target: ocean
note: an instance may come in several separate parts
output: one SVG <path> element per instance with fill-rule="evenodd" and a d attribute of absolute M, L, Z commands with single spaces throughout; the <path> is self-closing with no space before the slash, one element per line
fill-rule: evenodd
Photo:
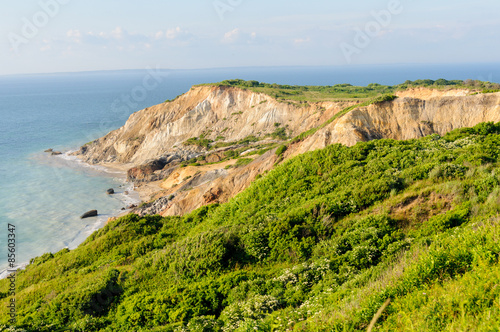
<path fill-rule="evenodd" d="M 137 201 L 137 195 L 123 193 L 131 188 L 123 174 L 84 164 L 67 153 L 123 125 L 132 112 L 163 102 L 187 91 L 194 84 L 219 81 L 235 78 L 290 85 L 332 85 L 342 83 L 361 85 L 376 83 L 392 85 L 418 79 L 476 79 L 494 82 L 500 82 L 500 64 L 445 65 L 390 65 L 334 67 L 260 67 L 189 70 L 160 70 L 153 68 L 138 70 L 49 74 L 0 76 L 0 277 L 6 277 L 7 261 L 7 229 L 9 224 L 14 225 L 16 234 L 16 264 L 21 266 L 33 258 L 47 252 L 55 252 L 65 248 L 74 249 L 94 231 L 103 226 L 108 218 L 121 212 L 121 208 Z M 80 215 L 91 209 L 99 210 L 99 216 L 81 220 Z M 42 152 L 49 148 L 64 152 L 63 156 L 55 156 Z M 106 195 L 107 188 L 114 188 L 117 195 Z"/>

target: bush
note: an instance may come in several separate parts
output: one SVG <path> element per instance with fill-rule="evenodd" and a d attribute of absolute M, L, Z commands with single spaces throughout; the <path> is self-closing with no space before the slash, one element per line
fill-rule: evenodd
<path fill-rule="evenodd" d="M 429 219 L 425 224 L 422 229 L 422 233 L 425 235 L 429 235 L 434 234 L 445 231 L 447 229 L 459 226 L 466 222 L 467 222 L 471 209 L 471 203 L 467 202 L 446 213 L 437 215 Z"/>
<path fill-rule="evenodd" d="M 200 147 L 209 148 L 211 143 L 213 143 L 213 140 L 205 139 L 207 138 L 201 138 L 196 137 L 188 139 L 186 142 L 182 143 L 187 146 L 191 145 L 195 145 Z"/>
<path fill-rule="evenodd" d="M 281 156 L 282 156 L 287 149 L 287 146 L 285 145 L 281 145 L 277 148 L 276 153 L 276 155 L 280 157 Z"/>
<path fill-rule="evenodd" d="M 258 321 L 263 319 L 268 314 L 279 308 L 279 303 L 277 299 L 268 295 L 257 295 L 241 303 L 235 303 L 227 307 L 221 314 L 221 319 L 224 323 L 223 331 L 238 331 L 239 328 L 242 331 L 247 329 L 241 329 L 242 327 L 250 325 L 252 329 L 259 328 Z"/>
<path fill-rule="evenodd" d="M 278 127 L 274 132 L 269 135 L 271 137 L 275 139 L 285 140 L 288 139 L 286 131 L 286 128 L 280 127 Z"/>
<path fill-rule="evenodd" d="M 392 101 L 398 98 L 396 95 L 384 95 L 379 97 L 378 97 L 373 100 L 372 103 L 377 104 L 385 102 Z"/>
<path fill-rule="evenodd" d="M 456 178 L 462 178 L 465 174 L 467 170 L 467 167 L 454 164 L 448 163 L 443 165 L 438 165 L 432 169 L 429 173 L 429 178 L 437 181 L 438 180 L 446 179 L 448 180 Z"/>

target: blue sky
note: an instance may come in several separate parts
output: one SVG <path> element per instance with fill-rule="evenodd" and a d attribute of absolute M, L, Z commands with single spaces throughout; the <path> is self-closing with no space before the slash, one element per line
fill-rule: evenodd
<path fill-rule="evenodd" d="M 129 69 L 142 69 L 148 67 L 172 68 L 176 69 L 253 66 L 298 65 L 341 65 L 403 63 L 477 63 L 499 62 L 500 44 L 497 34 L 500 29 L 500 0 L 463 1 L 459 0 L 383 0 L 335 1 L 329 0 L 289 1 L 281 0 L 202 0 L 182 1 L 148 0 L 144 1 L 114 0 L 24 0 L 4 2 L 0 22 L 0 75 L 26 73 Z"/>

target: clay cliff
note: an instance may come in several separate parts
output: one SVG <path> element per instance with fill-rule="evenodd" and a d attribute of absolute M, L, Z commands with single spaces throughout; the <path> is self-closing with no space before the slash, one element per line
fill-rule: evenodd
<path fill-rule="evenodd" d="M 189 139 L 203 135 L 204 139 L 223 142 L 235 142 L 251 135 L 264 139 L 279 127 L 285 127 L 287 135 L 293 136 L 320 124 L 345 107 L 353 104 L 353 102 L 305 104 L 281 103 L 266 95 L 236 88 L 214 87 L 206 86 L 202 87 L 194 87 L 188 92 L 173 101 L 151 107 L 132 114 L 124 126 L 82 148 L 79 153 L 83 160 L 89 163 L 117 162 L 127 164 L 140 165 L 152 160 L 177 154 L 184 159 L 200 153 L 199 149 L 183 144 Z"/>
<path fill-rule="evenodd" d="M 393 101 L 361 107 L 353 110 L 320 130 L 294 148 L 294 153 L 299 154 L 308 151 L 323 148 L 329 144 L 339 143 L 349 146 L 355 145 L 357 142 L 385 138 L 404 140 L 423 137 L 434 133 L 442 135 L 456 128 L 471 127 L 479 123 L 489 121 L 500 122 L 500 93 L 480 94 L 469 95 L 467 90 L 461 90 L 441 91 L 421 88 L 395 93 L 400 97 Z"/>
<path fill-rule="evenodd" d="M 281 102 L 267 95 L 237 88 L 204 86 L 193 88 L 187 93 L 173 101 L 154 106 L 132 114 L 124 126 L 80 149 L 77 154 L 85 161 L 93 164 L 122 165 L 127 166 L 129 179 L 135 182 L 146 203 L 134 212 L 142 214 L 180 215 L 207 204 L 223 202 L 245 189 L 259 175 L 271 170 L 276 164 L 296 155 L 337 143 L 353 146 L 356 142 L 382 138 L 403 139 L 417 138 L 435 133 L 442 135 L 455 128 L 468 127 L 487 121 L 500 122 L 500 93 L 474 94 L 467 90 L 438 90 L 422 88 L 397 92 L 398 98 L 392 101 L 356 108 L 332 121 L 306 138 L 294 143 L 289 143 L 289 139 L 323 124 L 348 106 L 355 105 L 356 101 L 323 102 L 315 103 Z M 279 145 L 287 145 L 288 149 L 279 157 L 275 152 Z"/>

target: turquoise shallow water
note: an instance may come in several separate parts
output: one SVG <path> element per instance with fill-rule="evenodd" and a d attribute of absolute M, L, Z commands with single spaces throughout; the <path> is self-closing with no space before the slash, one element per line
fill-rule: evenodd
<path fill-rule="evenodd" d="M 48 148 L 64 151 L 70 151 L 123 125 L 130 114 L 136 111 L 174 97 L 188 90 L 191 85 L 233 78 L 251 79 L 272 83 L 306 85 L 331 85 L 342 83 L 364 85 L 374 82 L 385 84 L 397 84 L 408 80 L 431 78 L 464 79 L 468 78 L 495 81 L 500 80 L 500 65 L 485 64 L 481 65 L 440 65 L 332 67 L 256 68 L 171 71 L 157 71 L 145 70 L 64 74 L 8 76 L 0 77 L 0 278 L 7 265 L 7 226 L 10 222 L 16 226 L 16 245 L 17 263 L 23 263 L 46 252 L 55 252 L 65 247 L 74 248 L 95 230 L 102 226 L 107 218 L 120 212 L 121 208 L 132 201 L 133 197 L 122 195 L 127 187 L 123 174 L 110 172 L 80 163 L 65 155 L 54 157 L 42 152 Z M 100 217 L 82 220 L 78 217 L 89 209 L 98 209 Z M 109 196 L 104 192 L 111 187 L 117 191 L 117 195 Z"/>

